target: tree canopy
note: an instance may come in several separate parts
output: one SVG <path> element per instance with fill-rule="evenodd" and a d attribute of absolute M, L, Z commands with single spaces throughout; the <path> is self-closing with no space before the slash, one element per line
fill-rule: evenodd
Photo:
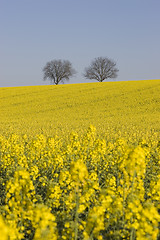
<path fill-rule="evenodd" d="M 112 60 L 106 57 L 100 57 L 96 58 L 92 61 L 90 66 L 86 68 L 85 69 L 84 73 L 84 77 L 88 79 L 94 79 L 100 82 L 101 82 L 108 78 L 112 78 L 113 79 L 117 77 L 117 72 L 119 71 L 116 67 L 116 63 Z"/>
<path fill-rule="evenodd" d="M 69 78 L 73 76 L 76 72 L 72 67 L 72 64 L 67 60 L 53 60 L 49 62 L 48 62 L 44 68 L 43 67 L 44 76 L 44 80 L 50 79 L 51 83 L 53 83 L 57 85 L 61 82 L 66 81 L 64 80 L 69 80 Z"/>

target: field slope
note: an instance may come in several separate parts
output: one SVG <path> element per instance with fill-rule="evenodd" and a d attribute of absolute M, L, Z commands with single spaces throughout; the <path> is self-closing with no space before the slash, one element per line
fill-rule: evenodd
<path fill-rule="evenodd" d="M 28 133 L 26 134 L 33 135 L 42 131 L 47 134 L 53 134 L 56 132 L 65 132 L 87 128 L 91 123 L 95 126 L 99 132 L 104 132 L 108 129 L 112 129 L 112 131 L 120 130 L 124 132 L 136 129 L 144 131 L 154 129 L 159 132 L 160 126 L 159 122 L 160 116 L 160 80 L 148 80 L 146 81 L 107 82 L 101 83 L 73 84 L 53 86 L 54 85 L 44 86 L 18 87 L 6 88 L 0 88 L 0 133 L 3 134 L 7 132 Z"/>
<path fill-rule="evenodd" d="M 160 239 L 160 139 L 159 134 L 160 126 L 159 122 L 160 116 L 160 80 L 149 81 L 115 82 L 49 86 L 6 88 L 0 88 L 0 218 L 0 235 L 3 239 L 56 240 L 66 239 L 77 240 L 131 239 L 136 240 L 149 239 L 156 240 Z"/>

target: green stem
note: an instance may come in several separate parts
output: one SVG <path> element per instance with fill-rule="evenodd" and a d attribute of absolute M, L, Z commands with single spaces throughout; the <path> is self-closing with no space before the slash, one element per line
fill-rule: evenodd
<path fill-rule="evenodd" d="M 76 200 L 76 205 L 75 220 L 75 240 L 79 239 L 78 238 L 78 219 L 79 221 L 78 216 L 79 202 L 79 187 L 77 187 L 77 191 L 75 188 Z"/>
<path fill-rule="evenodd" d="M 134 234 L 134 229 L 133 228 L 131 229 L 130 240 L 134 240 L 135 239 Z"/>
<path fill-rule="evenodd" d="M 134 172 L 132 183 L 131 190 L 131 194 L 133 194 L 133 189 L 135 181 L 136 173 L 135 169 Z M 131 229 L 130 240 L 134 240 L 135 239 L 134 234 L 135 231 L 134 228 Z M 133 218 L 132 216 L 131 223 L 133 222 Z"/>
<path fill-rule="evenodd" d="M 131 193 L 133 193 L 133 189 L 135 181 L 136 171 L 134 169 L 134 173 L 131 187 Z"/>

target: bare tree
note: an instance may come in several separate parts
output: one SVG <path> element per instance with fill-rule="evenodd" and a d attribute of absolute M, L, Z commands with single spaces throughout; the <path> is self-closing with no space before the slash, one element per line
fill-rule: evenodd
<path fill-rule="evenodd" d="M 106 58 L 108 57 L 99 57 L 97 58 L 96 58 L 92 61 L 90 66 L 87 68 L 85 68 L 84 75 L 85 78 L 90 79 L 94 79 L 100 82 L 101 82 L 108 78 L 112 78 L 112 79 L 117 77 L 117 72 L 120 71 L 116 68 L 116 64 L 113 60 Z"/>
<path fill-rule="evenodd" d="M 76 72 L 72 67 L 72 64 L 67 60 L 53 60 L 49 62 L 48 62 L 44 68 L 43 67 L 44 76 L 44 80 L 49 79 L 50 79 L 51 83 L 53 82 L 53 83 L 57 85 L 60 83 L 58 82 L 63 82 L 65 80 L 69 80 L 69 78 L 73 76 Z"/>

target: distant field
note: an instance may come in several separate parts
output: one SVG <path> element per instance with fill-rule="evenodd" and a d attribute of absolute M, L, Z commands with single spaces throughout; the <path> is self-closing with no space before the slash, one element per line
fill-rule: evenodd
<path fill-rule="evenodd" d="M 128 132 L 133 132 L 136 130 L 147 131 L 153 130 L 160 131 L 160 80 L 149 80 L 147 81 L 108 82 L 100 83 L 74 84 L 52 86 L 54 85 L 46 86 L 16 87 L 8 88 L 0 88 L 0 133 L 2 134 L 10 132 L 15 132 L 19 134 L 28 133 L 26 134 L 33 135 L 42 132 L 46 134 L 65 133 L 74 130 L 78 131 L 88 127 L 91 123 L 95 126 L 99 132 L 117 131 Z"/>
<path fill-rule="evenodd" d="M 160 135 L 160 95 L 160 80 L 148 81 L 116 82 L 66 85 L 5 88 L 0 88 L 0 230 L 0 234 L 3 240 L 11 239 L 50 240 L 74 240 L 114 240 L 123 239 L 138 240 L 149 239 L 156 240 L 160 239 Z"/>

